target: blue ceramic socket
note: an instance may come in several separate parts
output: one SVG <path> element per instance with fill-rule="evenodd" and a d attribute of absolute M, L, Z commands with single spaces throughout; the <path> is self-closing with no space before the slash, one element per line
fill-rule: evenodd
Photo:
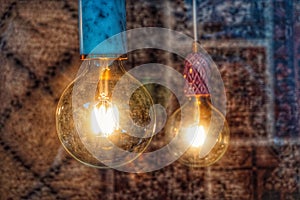
<path fill-rule="evenodd" d="M 116 34 L 121 32 L 126 31 L 126 9 L 125 0 L 79 0 L 79 27 L 80 49 L 80 54 L 82 59 L 89 55 L 95 57 L 118 57 L 126 52 L 126 39 L 124 36 L 116 37 L 108 43 L 103 47 L 94 49 L 98 45 L 105 40 Z"/>

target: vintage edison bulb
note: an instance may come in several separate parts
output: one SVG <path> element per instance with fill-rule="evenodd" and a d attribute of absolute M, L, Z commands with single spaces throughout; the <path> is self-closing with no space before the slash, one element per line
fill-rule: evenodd
<path fill-rule="evenodd" d="M 119 166 L 123 165 L 137 158 L 147 147 L 150 142 L 155 129 L 155 116 L 151 110 L 153 103 L 151 97 L 145 88 L 135 79 L 124 71 L 122 59 L 114 60 L 107 58 L 84 60 L 80 77 L 79 75 L 64 91 L 58 103 L 56 117 L 57 130 L 60 141 L 66 150 L 76 159 L 85 164 L 92 166 L 101 168 Z M 117 91 L 113 91 L 121 77 L 124 84 L 118 85 Z M 127 88 L 134 88 L 134 91 L 128 97 Z M 113 100 L 113 92 L 117 93 Z"/>
<path fill-rule="evenodd" d="M 210 95 L 205 95 L 188 96 L 186 102 L 182 107 L 175 111 L 168 122 L 166 130 L 171 137 L 179 136 L 181 143 L 177 147 L 169 150 L 176 156 L 180 156 L 179 162 L 191 167 L 202 167 L 211 165 L 220 159 L 226 151 L 229 144 L 229 128 L 223 115 L 211 104 Z M 181 109 L 186 109 L 186 114 L 181 113 Z"/>

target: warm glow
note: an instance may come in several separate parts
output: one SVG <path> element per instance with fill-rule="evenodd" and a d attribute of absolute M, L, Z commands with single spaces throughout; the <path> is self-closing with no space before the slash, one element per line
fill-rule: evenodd
<path fill-rule="evenodd" d="M 201 126 L 195 126 L 187 128 L 186 136 L 187 142 L 189 142 L 192 147 L 201 147 L 204 143 L 206 138 L 206 134 L 204 129 L 203 126 L 199 125 Z"/>
<path fill-rule="evenodd" d="M 91 126 L 93 133 L 98 135 L 107 137 L 107 136 L 111 135 L 114 131 L 119 129 L 119 113 L 118 108 L 114 105 L 110 103 L 108 106 L 103 104 L 98 107 L 99 106 L 94 106 L 92 113 L 91 120 Z"/>

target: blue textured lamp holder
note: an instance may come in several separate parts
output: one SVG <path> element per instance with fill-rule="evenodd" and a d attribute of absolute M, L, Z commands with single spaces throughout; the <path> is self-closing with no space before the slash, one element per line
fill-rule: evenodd
<path fill-rule="evenodd" d="M 126 38 L 122 37 L 115 37 L 115 39 L 106 44 L 104 48 L 96 48 L 100 43 L 113 36 L 121 32 L 126 31 L 126 15 L 125 0 L 113 0 L 109 1 L 103 0 L 79 0 L 79 23 L 80 53 L 81 59 L 85 59 L 88 57 L 93 58 L 116 58 L 125 53 L 126 51 Z"/>

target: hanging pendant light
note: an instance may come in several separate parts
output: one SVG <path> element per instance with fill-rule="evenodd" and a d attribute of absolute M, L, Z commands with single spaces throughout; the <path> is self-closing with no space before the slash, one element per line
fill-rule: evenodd
<path fill-rule="evenodd" d="M 169 149 L 176 155 L 181 155 L 179 161 L 184 164 L 191 167 L 202 167 L 211 165 L 220 159 L 226 151 L 229 144 L 229 130 L 228 125 L 224 116 L 217 108 L 215 108 L 211 100 L 210 86 L 211 80 L 210 81 L 211 66 L 210 59 L 207 58 L 207 54 L 198 51 L 198 47 L 196 9 L 196 0 L 193 0 L 193 13 L 194 35 L 193 52 L 185 58 L 184 75 L 186 82 L 184 90 L 187 100 L 184 106 L 176 111 L 174 113 L 169 120 L 166 130 L 170 134 L 174 136 L 181 136 L 182 146 L 190 146 L 186 149 L 180 147 Z M 181 111 L 183 109 L 189 110 L 188 115 L 184 115 Z"/>
<path fill-rule="evenodd" d="M 60 141 L 67 152 L 80 162 L 94 167 L 103 168 L 115 166 L 121 166 L 137 158 L 146 148 L 149 144 L 155 129 L 155 118 L 150 109 L 153 104 L 152 98 L 142 84 L 140 83 L 125 71 L 123 64 L 126 60 L 124 54 L 126 51 L 126 39 L 121 35 L 108 42 L 104 42 L 107 38 L 126 30 L 126 19 L 125 0 L 104 1 L 92 0 L 79 0 L 79 22 L 80 44 L 80 56 L 83 61 L 81 71 L 74 81 L 66 88 L 61 97 L 57 106 L 56 119 L 57 130 Z M 130 102 L 122 102 L 122 98 L 115 100 L 112 97 L 116 84 L 120 78 L 127 81 L 123 88 L 133 87 L 137 88 L 130 98 Z M 140 126 L 145 128 L 139 130 L 139 135 L 145 137 L 135 137 L 133 126 Z M 133 152 L 130 156 L 121 152 Z"/>

